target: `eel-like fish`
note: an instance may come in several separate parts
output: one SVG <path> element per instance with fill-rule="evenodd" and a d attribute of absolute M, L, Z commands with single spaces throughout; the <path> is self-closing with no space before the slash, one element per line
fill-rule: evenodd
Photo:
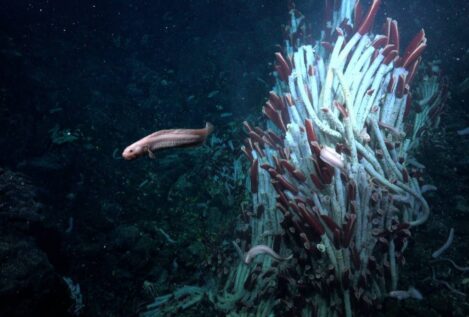
<path fill-rule="evenodd" d="M 409 287 L 409 289 L 407 290 L 397 290 L 391 291 L 388 296 L 394 298 L 398 300 L 412 299 L 421 300 L 423 299 L 423 295 L 418 290 L 413 287 Z"/>
<path fill-rule="evenodd" d="M 132 160 L 142 156 L 147 155 L 151 158 L 155 158 L 154 151 L 166 148 L 181 147 L 189 147 L 203 144 L 207 137 L 213 130 L 213 125 L 207 122 L 205 128 L 199 129 L 175 129 L 161 130 L 153 133 L 139 140 L 125 148 L 121 156 L 126 160 Z"/>
<path fill-rule="evenodd" d="M 282 257 L 274 251 L 268 246 L 264 245 L 259 245 L 252 247 L 246 254 L 244 260 L 245 264 L 250 264 L 254 257 L 258 255 L 263 254 L 267 254 L 274 258 L 275 260 L 280 261 L 284 261 L 289 260 L 294 256 L 292 255 L 291 255 L 287 257 Z"/>

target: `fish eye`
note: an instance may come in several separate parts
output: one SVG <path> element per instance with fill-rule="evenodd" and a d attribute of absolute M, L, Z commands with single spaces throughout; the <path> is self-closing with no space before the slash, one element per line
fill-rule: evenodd
<path fill-rule="evenodd" d="M 131 149 L 128 151 L 131 153 L 134 151 Z"/>

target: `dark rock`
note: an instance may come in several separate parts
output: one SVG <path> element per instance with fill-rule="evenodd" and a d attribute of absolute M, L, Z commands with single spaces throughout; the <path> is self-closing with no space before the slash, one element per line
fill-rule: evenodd
<path fill-rule="evenodd" d="M 0 263 L 0 316 L 67 316 L 71 302 L 68 289 L 61 276 L 57 274 L 55 269 L 51 264 L 46 253 L 40 248 L 31 232 L 31 226 L 41 224 L 42 218 L 38 213 L 41 205 L 35 201 L 35 187 L 22 175 L 6 170 L 1 170 L 0 177 L 0 194 L 1 198 L 0 209 Z"/>

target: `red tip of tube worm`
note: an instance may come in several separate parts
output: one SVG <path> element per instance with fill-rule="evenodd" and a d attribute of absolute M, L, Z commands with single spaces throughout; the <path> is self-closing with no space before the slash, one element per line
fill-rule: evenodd
<path fill-rule="evenodd" d="M 251 152 L 247 150 L 248 149 L 244 146 L 241 146 L 241 149 L 243 153 L 244 153 L 251 163 L 254 161 L 252 160 L 254 160 Z"/>
<path fill-rule="evenodd" d="M 258 192 L 258 159 L 255 159 L 251 166 L 250 171 L 251 188 L 251 192 L 254 194 Z"/>
<path fill-rule="evenodd" d="M 317 141 L 317 137 L 313 127 L 312 121 L 310 119 L 306 119 L 305 122 L 305 127 L 308 140 L 308 142 L 312 142 Z"/>
<path fill-rule="evenodd" d="M 267 133 L 272 141 L 276 144 L 283 147 L 283 140 L 276 134 L 273 131 L 269 130 L 268 129 Z"/>
<path fill-rule="evenodd" d="M 262 145 L 264 144 L 264 140 L 262 139 L 260 135 L 259 135 L 255 132 L 254 131 L 250 131 L 249 133 L 249 137 L 251 138 L 254 143 L 256 143 L 256 142 Z"/>
<path fill-rule="evenodd" d="M 349 246 L 352 239 L 353 235 L 355 232 L 356 214 L 350 214 L 349 217 L 349 219 L 345 226 L 345 229 L 343 235 L 343 246 L 347 248 Z"/>
<path fill-rule="evenodd" d="M 381 0 L 373 0 L 373 2 L 367 14 L 358 30 L 358 34 L 362 35 L 366 34 L 371 28 L 375 17 L 381 2 Z"/>
<path fill-rule="evenodd" d="M 352 34 L 353 30 L 351 24 L 350 26 L 349 21 L 346 17 L 339 25 L 341 33 L 343 33 L 339 35 L 344 35 L 344 30 L 345 32 L 345 34 L 348 35 Z M 337 30 L 339 30 L 338 28 Z"/>
<path fill-rule="evenodd" d="M 387 89 L 387 93 L 392 93 L 395 87 L 394 84 L 395 86 L 395 76 L 391 76 L 391 77 L 388 84 Z"/>
<path fill-rule="evenodd" d="M 300 210 L 298 206 L 294 201 L 290 200 L 289 201 L 288 203 L 290 208 L 298 215 L 300 214 Z"/>
<path fill-rule="evenodd" d="M 402 171 L 402 174 L 404 183 L 408 183 L 409 179 L 409 175 L 407 169 L 404 168 Z"/>
<path fill-rule="evenodd" d="M 316 234 L 316 235 L 321 236 L 325 233 L 325 230 L 318 219 L 316 215 L 306 209 L 306 207 L 302 204 L 298 204 L 298 209 L 301 215 L 304 219 L 310 226 Z"/>
<path fill-rule="evenodd" d="M 340 154 L 343 153 L 347 155 L 351 155 L 351 151 L 350 150 L 345 144 L 341 143 L 337 143 L 335 148 L 336 152 Z"/>
<path fill-rule="evenodd" d="M 246 138 L 245 140 L 245 144 L 248 151 L 251 152 L 252 152 L 254 148 L 253 145 L 252 140 L 250 138 Z"/>
<path fill-rule="evenodd" d="M 336 32 L 338 36 L 344 36 L 344 34 L 343 30 L 339 27 L 337 27 L 336 30 Z"/>
<path fill-rule="evenodd" d="M 339 230 L 340 232 L 340 228 L 335 222 L 332 218 L 326 215 L 320 215 L 321 218 L 327 226 L 332 232 L 336 230 Z"/>
<path fill-rule="evenodd" d="M 352 262 L 354 266 L 354 267 L 357 271 L 359 270 L 361 265 L 360 258 L 358 251 L 355 246 L 351 246 L 350 249 L 350 251 Z"/>
<path fill-rule="evenodd" d="M 349 202 L 355 200 L 356 198 L 356 185 L 354 181 L 352 180 L 350 180 L 347 184 L 347 199 Z"/>
<path fill-rule="evenodd" d="M 328 52 L 331 52 L 333 50 L 333 46 L 330 42 L 324 41 L 322 41 L 321 44 Z"/>
<path fill-rule="evenodd" d="M 282 118 L 279 110 L 275 110 L 270 101 L 269 102 L 268 100 L 263 108 L 263 112 L 279 129 L 285 132 L 286 128 Z"/>
<path fill-rule="evenodd" d="M 280 161 L 281 166 L 287 170 L 287 171 L 291 173 L 292 173 L 294 169 L 295 171 L 295 166 L 292 165 L 288 160 L 282 159 Z"/>
<path fill-rule="evenodd" d="M 386 20 L 384 24 L 383 23 L 383 28 L 382 30 L 383 34 L 387 37 L 387 41 L 386 45 L 390 43 L 389 42 L 391 34 L 391 25 L 392 19 L 390 18 L 386 18 Z"/>
<path fill-rule="evenodd" d="M 264 131 L 259 127 L 254 127 L 254 131 L 260 136 L 262 137 L 264 135 Z"/>
<path fill-rule="evenodd" d="M 283 192 L 279 191 L 278 194 L 279 196 L 277 197 L 277 201 L 287 209 L 288 209 L 289 205 L 288 200 Z"/>
<path fill-rule="evenodd" d="M 391 51 L 395 50 L 395 45 L 393 44 L 387 44 L 383 49 L 381 53 L 383 56 L 387 56 Z"/>
<path fill-rule="evenodd" d="M 288 81 L 288 77 L 291 73 L 291 69 L 287 62 L 283 56 L 280 52 L 277 52 L 276 54 L 275 52 L 275 56 L 278 64 L 276 68 L 279 73 L 280 78 L 284 81 Z"/>
<path fill-rule="evenodd" d="M 417 60 L 415 60 L 413 64 L 409 67 L 408 68 L 408 73 L 406 77 L 406 85 L 410 85 L 415 75 L 417 69 L 422 59 L 420 56 Z"/>
<path fill-rule="evenodd" d="M 295 169 L 292 173 L 292 174 L 295 178 L 296 179 L 301 183 L 305 182 L 306 181 L 306 177 L 302 171 L 297 169 Z"/>
<path fill-rule="evenodd" d="M 400 42 L 399 34 L 398 25 L 396 20 L 392 20 L 390 26 L 390 36 L 389 40 L 392 45 L 393 43 L 396 47 L 396 49 L 399 53 L 399 40 Z"/>
<path fill-rule="evenodd" d="M 308 142 L 310 143 L 310 147 L 313 155 L 314 154 L 317 158 L 318 157 L 320 156 L 321 148 L 318 142 L 317 141 Z"/>
<path fill-rule="evenodd" d="M 371 60 L 371 62 L 373 62 L 379 54 L 379 50 L 375 49 L 375 50 L 372 55 Z"/>
<path fill-rule="evenodd" d="M 306 178 L 303 173 L 294 166 L 287 160 L 282 159 L 280 162 L 281 166 L 287 170 L 295 179 L 301 183 L 303 183 L 306 179 Z"/>
<path fill-rule="evenodd" d="M 271 165 L 267 163 L 263 163 L 260 167 L 265 170 L 268 171 L 270 170 L 268 169 L 274 169 L 272 165 L 271 167 Z"/>
<path fill-rule="evenodd" d="M 276 185 L 277 184 L 279 183 L 274 179 L 277 177 L 278 173 L 276 169 L 274 168 L 269 168 L 267 171 L 272 179 L 272 184 L 275 180 Z M 277 190 L 277 187 L 276 188 Z"/>
<path fill-rule="evenodd" d="M 265 157 L 265 154 L 258 142 L 254 142 L 253 146 L 256 151 L 261 157 Z"/>
<path fill-rule="evenodd" d="M 243 125 L 249 133 L 251 131 L 253 130 L 252 128 L 246 120 L 245 122 L 244 120 Z"/>
<path fill-rule="evenodd" d="M 357 204 L 355 200 L 351 200 L 353 201 L 350 201 L 348 208 L 349 206 L 349 212 L 352 214 L 356 214 L 357 206 Z"/>
<path fill-rule="evenodd" d="M 404 119 L 407 118 L 410 112 L 411 105 L 412 103 L 412 95 L 409 93 L 407 97 L 406 104 L 405 103 L 405 108 L 403 116 Z"/>
<path fill-rule="evenodd" d="M 386 55 L 383 61 L 383 64 L 388 65 L 393 61 L 394 61 L 397 55 L 398 55 L 398 51 L 397 50 L 393 50 Z"/>
<path fill-rule="evenodd" d="M 335 100 L 333 101 L 335 102 L 333 102 L 335 106 L 340 112 L 344 118 L 347 118 L 348 117 L 348 113 L 344 106 L 340 103 Z"/>
<path fill-rule="evenodd" d="M 268 134 L 263 134 L 262 138 L 263 142 L 273 148 L 275 148 L 275 143 L 270 137 Z"/>
<path fill-rule="evenodd" d="M 280 203 L 278 202 L 276 204 L 276 208 L 279 209 L 284 216 L 284 221 L 292 215 L 289 215 L 289 211 Z M 278 200 L 278 196 L 277 199 Z"/>
<path fill-rule="evenodd" d="M 363 8 L 360 1 L 358 0 L 357 0 L 355 4 L 354 11 L 354 20 L 353 22 L 355 26 L 361 25 L 362 24 L 363 16 Z"/>
<path fill-rule="evenodd" d="M 338 250 L 341 248 L 342 232 L 341 233 L 340 229 L 337 229 L 333 231 L 333 243 L 334 247 Z"/>
<path fill-rule="evenodd" d="M 422 42 L 426 41 L 425 37 L 425 33 L 424 29 L 421 29 L 419 33 L 417 33 L 408 45 L 405 50 L 403 56 L 406 57 L 410 55 L 412 51 L 414 51 Z"/>
<path fill-rule="evenodd" d="M 391 151 L 395 148 L 393 143 L 389 141 L 385 141 L 385 144 L 388 151 Z"/>
<path fill-rule="evenodd" d="M 275 170 L 279 173 L 284 173 L 284 170 L 282 166 L 281 167 L 280 159 L 276 156 L 273 157 L 275 165 Z"/>
<path fill-rule="evenodd" d="M 401 98 L 403 97 L 405 89 L 405 77 L 402 73 L 401 75 L 399 75 L 397 84 L 396 93 L 396 97 Z"/>
<path fill-rule="evenodd" d="M 294 106 L 294 103 L 292 97 L 290 93 L 285 93 L 285 99 L 289 107 L 290 106 Z"/>
<path fill-rule="evenodd" d="M 285 107 L 283 102 L 282 100 L 274 91 L 270 91 L 269 94 L 269 100 L 274 107 L 274 108 L 278 110 L 282 110 Z"/>
<path fill-rule="evenodd" d="M 382 35 L 377 35 L 374 40 L 373 39 L 372 45 L 375 49 L 379 49 L 379 48 L 387 45 L 388 43 L 388 38 L 386 36 Z"/>
<path fill-rule="evenodd" d="M 310 174 L 310 177 L 313 183 L 318 190 L 322 190 L 324 189 L 324 185 L 318 176 L 314 174 Z"/>
<path fill-rule="evenodd" d="M 408 57 L 404 59 L 402 67 L 408 69 L 408 66 L 412 63 L 417 59 L 418 59 L 427 46 L 425 42 L 423 42 L 413 51 L 412 51 Z"/>
<path fill-rule="evenodd" d="M 332 182 L 333 174 L 333 169 L 331 166 L 327 165 L 321 167 L 321 176 L 324 183 L 325 184 L 329 184 Z"/>
<path fill-rule="evenodd" d="M 276 180 L 278 180 L 280 184 L 281 184 L 283 188 L 288 190 L 294 194 L 298 194 L 299 190 L 298 189 L 295 185 L 288 181 L 286 179 L 283 175 L 278 174 L 277 176 L 276 174 Z"/>

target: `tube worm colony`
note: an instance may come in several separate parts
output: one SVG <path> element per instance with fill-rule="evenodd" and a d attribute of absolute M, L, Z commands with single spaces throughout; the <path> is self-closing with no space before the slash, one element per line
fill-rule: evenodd
<path fill-rule="evenodd" d="M 218 289 L 197 288 L 194 296 L 185 296 L 185 301 L 178 301 L 176 297 L 149 305 L 150 311 L 170 311 L 196 301 L 206 294 L 216 307 L 232 316 L 342 316 L 365 315 L 381 307 L 382 300 L 398 288 L 399 267 L 405 263 L 404 253 L 413 227 L 423 224 L 429 217 L 430 209 L 422 194 L 422 166 L 412 156 L 423 134 L 438 121 L 446 96 L 446 85 L 439 78 L 436 64 L 427 71 L 415 94 L 419 100 L 413 100 L 411 87 L 427 43 L 425 33 L 422 29 L 405 48 L 401 46 L 397 21 L 387 18 L 380 34 L 371 31 L 381 0 L 374 0 L 366 11 L 359 1 L 346 0 L 338 1 L 328 0 L 326 4 L 324 30 L 320 41 L 308 45 L 307 26 L 304 16 L 291 5 L 289 26 L 285 30 L 284 51 L 276 53 L 276 83 L 263 108 L 267 121 L 266 130 L 244 123 L 248 136 L 242 150 L 250 162 L 249 179 L 253 212 L 243 214 L 244 226 L 236 245 L 240 254 L 261 245 L 270 248 L 282 258 L 293 255 L 289 261 L 276 261 L 274 257 L 261 255 L 252 259 L 248 265 L 240 260 L 223 281 L 217 281 Z"/>

